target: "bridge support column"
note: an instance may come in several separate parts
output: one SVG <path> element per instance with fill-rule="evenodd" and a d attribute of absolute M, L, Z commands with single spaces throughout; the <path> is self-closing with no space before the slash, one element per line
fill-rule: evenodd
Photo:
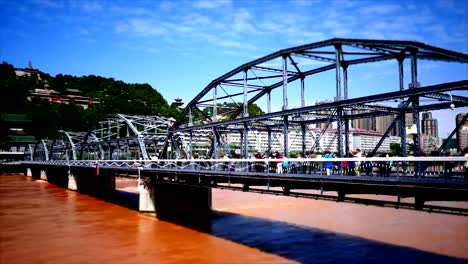
<path fill-rule="evenodd" d="M 31 166 L 31 174 L 32 178 L 37 180 L 40 179 L 41 179 L 41 168 L 38 166 Z"/>
<path fill-rule="evenodd" d="M 26 170 L 26 176 L 31 177 L 32 177 L 32 169 L 29 167 L 27 167 Z"/>
<path fill-rule="evenodd" d="M 67 188 L 70 190 L 76 191 L 78 190 L 77 185 L 77 183 L 75 177 L 70 170 L 68 173 L 68 184 Z"/>
<path fill-rule="evenodd" d="M 46 175 L 46 179 L 49 183 L 65 188 L 69 187 L 68 186 L 68 173 L 69 169 L 68 166 L 46 166 L 43 171 L 44 171 Z M 42 178 L 42 173 L 41 175 L 41 180 Z"/>
<path fill-rule="evenodd" d="M 46 171 L 41 169 L 40 172 L 40 179 L 43 180 L 47 181 L 48 180 L 47 176 L 47 172 Z"/>
<path fill-rule="evenodd" d="M 212 198 L 211 188 L 170 183 L 157 181 L 154 175 L 148 175 L 145 186 L 140 186 L 139 205 L 139 210 L 142 212 L 152 212 L 156 213 L 157 218 L 163 220 L 171 220 L 179 222 L 196 222 L 206 220 L 211 216 Z"/>
<path fill-rule="evenodd" d="M 156 214 L 158 219 L 168 219 L 184 221 L 195 221 L 207 219 L 211 216 L 212 197 L 211 188 L 165 183 L 157 183 L 154 187 L 154 202 Z"/>
<path fill-rule="evenodd" d="M 155 188 L 145 185 L 140 185 L 139 188 L 139 211 L 142 212 L 146 212 L 155 213 L 156 211 L 154 195 Z"/>
<path fill-rule="evenodd" d="M 424 197 L 420 196 L 415 196 L 415 203 L 414 205 L 415 209 L 421 210 L 423 208 L 425 201 Z"/>
<path fill-rule="evenodd" d="M 115 172 L 112 170 L 99 170 L 99 173 L 95 173 L 97 172 L 96 168 L 90 167 L 84 167 L 79 168 L 78 167 L 70 169 L 70 174 L 67 174 L 69 180 L 71 175 L 73 176 L 76 186 L 76 190 L 81 193 L 84 193 L 96 195 L 105 195 L 114 192 L 115 188 Z M 73 187 L 73 182 L 69 182 L 72 187 Z"/>

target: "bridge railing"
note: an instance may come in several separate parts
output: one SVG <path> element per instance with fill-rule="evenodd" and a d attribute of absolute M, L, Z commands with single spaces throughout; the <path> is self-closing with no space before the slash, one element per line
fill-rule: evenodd
<path fill-rule="evenodd" d="M 388 157 L 356 158 L 309 158 L 257 159 L 179 159 L 171 160 L 167 159 L 153 160 L 106 160 L 84 161 L 79 160 L 29 161 L 23 163 L 28 164 L 43 164 L 73 166 L 79 166 L 104 167 L 126 169 L 162 170 L 181 171 L 207 171 L 218 172 L 222 174 L 236 173 L 257 174 L 261 175 L 270 174 L 308 177 L 308 175 L 323 176 L 333 175 L 340 176 L 398 177 L 402 176 L 413 177 L 422 177 L 467 178 L 468 157 L 452 157 Z"/>

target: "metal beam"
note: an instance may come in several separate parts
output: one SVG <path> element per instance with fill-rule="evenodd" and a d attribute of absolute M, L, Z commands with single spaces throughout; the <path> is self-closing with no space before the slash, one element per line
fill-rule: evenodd
<path fill-rule="evenodd" d="M 375 102 L 393 100 L 403 98 L 407 98 L 410 96 L 420 96 L 436 92 L 442 92 L 454 90 L 468 90 L 468 80 L 462 80 L 464 81 L 459 81 L 440 84 L 427 86 L 422 87 L 418 89 L 410 89 L 401 91 L 397 91 L 373 95 L 345 100 L 329 103 L 303 107 L 305 108 L 297 108 L 284 111 L 269 113 L 245 118 L 241 118 L 233 120 L 219 121 L 217 125 L 228 125 L 243 122 L 249 122 L 257 120 L 261 120 L 288 115 L 302 114 L 340 107 L 345 107 L 360 104 L 371 103 Z M 213 124 L 204 124 L 202 125 L 194 126 L 194 129 L 200 129 L 213 126 Z M 189 128 L 173 128 L 173 131 L 181 132 L 189 130 Z"/>
<path fill-rule="evenodd" d="M 459 122 L 450 134 L 444 141 L 437 151 L 439 153 L 440 153 L 444 150 L 446 146 L 449 142 L 450 140 L 459 129 L 465 122 L 468 118 L 468 114 L 465 114 L 461 121 Z"/>

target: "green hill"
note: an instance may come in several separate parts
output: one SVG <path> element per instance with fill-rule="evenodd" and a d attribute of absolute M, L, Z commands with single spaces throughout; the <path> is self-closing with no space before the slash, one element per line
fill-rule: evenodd
<path fill-rule="evenodd" d="M 112 78 L 106 78 L 92 75 L 79 77 L 59 74 L 54 77 L 46 73 L 30 68 L 24 70 L 21 75 L 16 73 L 13 65 L 3 62 L 0 66 L 0 114 L 26 114 L 32 123 L 27 133 L 38 138 L 54 137 L 59 129 L 70 131 L 86 131 L 97 121 L 108 114 L 120 113 L 134 115 L 156 115 L 177 118 L 181 110 L 174 105 L 170 106 L 160 93 L 148 84 L 129 84 L 122 81 L 117 81 Z M 46 89 L 57 94 L 64 93 L 68 90 L 78 90 L 82 96 L 98 99 L 99 103 L 90 105 L 86 108 L 73 102 L 67 103 L 54 103 L 30 95 L 36 89 Z"/>

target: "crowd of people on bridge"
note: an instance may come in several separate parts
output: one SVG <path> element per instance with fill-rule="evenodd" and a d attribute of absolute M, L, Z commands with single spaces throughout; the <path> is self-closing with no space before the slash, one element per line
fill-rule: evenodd
<path fill-rule="evenodd" d="M 255 159 L 275 159 L 275 161 L 257 162 L 256 161 L 253 167 L 255 172 L 265 172 L 282 174 L 285 173 L 301 173 L 306 174 L 317 173 L 321 174 L 322 168 L 326 175 L 336 175 L 359 176 L 364 173 L 368 176 L 372 176 L 375 167 L 377 169 L 380 176 L 389 176 L 392 166 L 392 161 L 378 162 L 375 164 L 369 161 L 364 162 L 347 160 L 340 162 L 335 161 L 315 162 L 308 161 L 306 162 L 302 162 L 291 160 L 297 158 L 297 156 L 293 154 L 289 157 L 292 159 L 285 158 L 283 154 L 279 152 L 272 153 L 268 157 L 258 152 L 255 155 Z M 322 155 L 312 154 L 307 157 L 309 158 L 333 158 L 337 157 L 328 150 Z M 361 149 L 357 149 L 351 152 L 345 157 L 352 158 L 358 158 L 362 157 Z M 389 157 L 388 153 L 385 157 Z"/>
<path fill-rule="evenodd" d="M 388 159 L 379 160 L 379 161 L 349 159 L 340 161 L 333 160 L 327 161 L 301 161 L 295 160 L 299 156 L 294 153 L 290 153 L 290 157 L 285 157 L 283 153 L 279 152 L 274 152 L 269 154 L 257 152 L 254 156 L 249 159 L 257 159 L 262 161 L 246 162 L 241 162 L 248 165 L 248 171 L 260 173 L 293 174 L 299 173 L 304 174 L 358 176 L 364 175 L 367 176 L 374 176 L 387 177 L 398 170 L 403 169 L 403 163 L 398 163 L 396 168 L 394 162 Z M 221 153 L 220 158 L 227 161 L 221 163 L 218 167 L 222 167 L 223 171 L 236 171 L 239 165 L 235 160 L 232 155 Z M 427 176 L 427 164 L 422 162 L 412 164 L 412 169 L 416 176 Z M 454 169 L 457 165 L 453 162 L 444 162 L 442 171 L 443 175 L 449 176 L 453 175 Z M 364 153 L 359 149 L 348 152 L 345 158 L 352 158 L 371 157 L 371 155 Z M 322 155 L 314 153 L 305 156 L 308 158 L 323 158 L 328 159 L 337 158 L 334 154 L 327 150 Z M 468 161 L 462 164 L 462 169 L 464 169 L 465 178 L 468 178 Z M 389 154 L 381 154 L 380 158 L 389 158 Z M 205 159 L 195 154 L 194 159 Z"/>

